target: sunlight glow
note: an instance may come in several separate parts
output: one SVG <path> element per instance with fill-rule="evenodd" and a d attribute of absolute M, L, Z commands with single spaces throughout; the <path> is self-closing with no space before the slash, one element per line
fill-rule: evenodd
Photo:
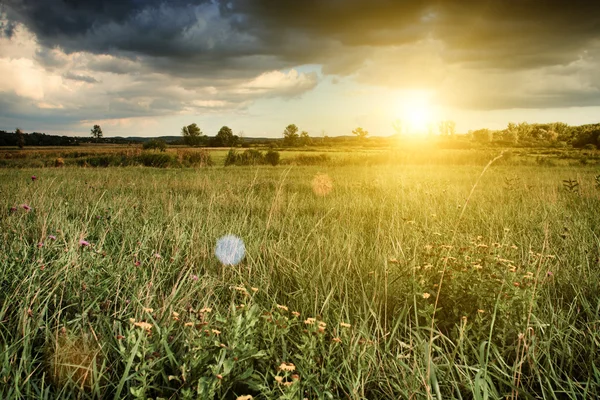
<path fill-rule="evenodd" d="M 404 95 L 399 99 L 396 111 L 396 127 L 401 127 L 402 134 L 415 135 L 426 135 L 431 133 L 435 126 L 436 117 L 435 108 L 430 104 L 429 97 L 429 93 L 420 91 L 416 91 Z"/>

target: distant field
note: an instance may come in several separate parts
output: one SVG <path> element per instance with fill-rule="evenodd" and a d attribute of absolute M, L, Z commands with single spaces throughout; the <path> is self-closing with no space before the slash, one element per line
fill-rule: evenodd
<path fill-rule="evenodd" d="M 514 152 L 496 161 L 479 180 L 484 167 L 500 150 L 439 150 L 419 153 L 364 150 L 360 152 L 316 150 L 331 156 L 323 165 L 221 167 L 227 150 L 209 150 L 216 166 L 196 168 L 0 168 L 0 398 L 165 398 L 216 399 L 252 395 L 256 399 L 285 399 L 510 398 L 598 398 L 600 394 L 600 175 L 593 152 L 585 163 L 573 155 Z M 216 240 L 231 233 L 245 242 L 246 258 L 237 266 L 223 266 L 214 255 Z M 95 153 L 98 147 L 71 149 L 36 149 L 20 160 L 68 157 L 67 152 Z M 281 151 L 282 161 L 313 152 Z M 132 152 L 138 149 L 102 147 L 102 152 Z"/>
<path fill-rule="evenodd" d="M 515 165 L 566 166 L 591 165 L 600 165 L 600 151 L 565 148 L 480 148 L 454 149 L 440 148 L 433 144 L 422 143 L 410 144 L 394 147 L 326 147 L 284 148 L 274 149 L 280 153 L 281 163 L 291 165 L 321 165 L 325 166 L 356 165 L 409 165 L 416 164 L 461 165 L 484 165 L 492 158 L 501 152 L 505 154 L 499 163 Z M 200 153 L 208 154 L 214 165 L 223 165 L 229 148 L 193 148 L 182 146 L 169 146 L 165 153 L 154 150 L 142 150 L 141 145 L 115 145 L 97 144 L 96 145 L 65 147 L 28 147 L 22 150 L 17 148 L 0 147 L 0 168 L 26 168 L 55 167 L 59 158 L 61 166 L 79 166 L 94 167 L 139 165 L 169 167 L 198 167 L 185 161 L 188 156 Z M 265 153 L 269 149 L 265 147 L 252 148 Z M 249 149 L 237 148 L 235 152 L 242 153 Z"/>

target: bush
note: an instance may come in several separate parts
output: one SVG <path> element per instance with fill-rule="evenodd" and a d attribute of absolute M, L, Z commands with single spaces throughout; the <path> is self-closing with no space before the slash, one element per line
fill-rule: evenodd
<path fill-rule="evenodd" d="M 266 164 L 265 155 L 259 151 L 255 149 L 249 149 L 240 154 L 237 153 L 234 149 L 230 149 L 226 157 L 224 165 L 227 166 L 232 165 L 236 165 L 240 166 L 245 165 L 262 165 Z"/>
<path fill-rule="evenodd" d="M 273 165 L 271 166 L 275 166 L 279 164 L 280 158 L 280 153 L 271 149 L 269 149 L 264 158 L 267 163 Z"/>
<path fill-rule="evenodd" d="M 286 160 L 285 164 L 306 165 L 325 165 L 329 163 L 330 157 L 326 154 L 310 155 L 301 154 L 291 159 Z"/>
<path fill-rule="evenodd" d="M 179 166 L 177 159 L 172 155 L 165 153 L 144 152 L 137 158 L 139 163 L 145 166 L 154 167 L 167 168 L 165 167 Z"/>
<path fill-rule="evenodd" d="M 165 152 L 167 148 L 167 143 L 160 139 L 152 139 L 149 141 L 145 142 L 142 146 L 144 150 L 160 150 L 161 152 Z"/>
<path fill-rule="evenodd" d="M 179 162 L 183 165 L 192 167 L 199 166 L 210 166 L 215 165 L 211 157 L 209 152 L 205 150 L 193 151 L 184 150 L 177 152 Z"/>

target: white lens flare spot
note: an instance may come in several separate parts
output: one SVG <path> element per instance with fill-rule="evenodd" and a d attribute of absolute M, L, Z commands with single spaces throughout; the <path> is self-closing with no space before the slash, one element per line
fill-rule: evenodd
<path fill-rule="evenodd" d="M 242 239 L 234 235 L 227 235 L 218 239 L 215 250 L 215 255 L 223 265 L 237 265 L 242 261 L 245 255 L 245 246 Z"/>

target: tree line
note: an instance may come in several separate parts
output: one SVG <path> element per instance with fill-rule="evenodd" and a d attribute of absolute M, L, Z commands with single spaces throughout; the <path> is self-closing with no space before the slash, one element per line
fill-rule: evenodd
<path fill-rule="evenodd" d="M 104 138 L 101 126 L 96 124 L 90 131 L 90 137 L 76 137 L 49 135 L 40 132 L 26 133 L 18 128 L 13 132 L 0 131 L 0 146 L 75 146 L 88 143 L 101 143 L 128 144 L 143 142 L 145 149 L 165 150 L 167 145 L 185 145 L 195 147 L 247 147 L 250 143 L 288 147 L 353 145 L 357 144 L 373 146 L 385 146 L 391 144 L 391 137 L 370 137 L 369 132 L 361 127 L 352 130 L 352 136 L 328 137 L 323 130 L 320 136 L 310 136 L 307 131 L 299 129 L 297 125 L 290 124 L 284 128 L 280 138 L 255 139 L 243 137 L 243 132 L 237 135 L 227 126 L 222 126 L 214 137 L 206 136 L 195 122 L 181 128 L 180 136 L 171 136 L 159 138 L 122 138 L 118 137 Z M 439 139 L 444 140 L 459 139 L 484 145 L 519 146 L 572 146 L 578 148 L 600 148 L 600 123 L 572 126 L 562 122 L 546 123 L 509 123 L 505 129 L 493 130 L 487 128 L 470 131 L 466 134 L 456 134 L 455 123 L 451 121 L 442 121 L 439 125 Z M 395 137 L 401 137 L 405 134 L 401 121 L 397 121 L 392 125 L 396 133 Z"/>

